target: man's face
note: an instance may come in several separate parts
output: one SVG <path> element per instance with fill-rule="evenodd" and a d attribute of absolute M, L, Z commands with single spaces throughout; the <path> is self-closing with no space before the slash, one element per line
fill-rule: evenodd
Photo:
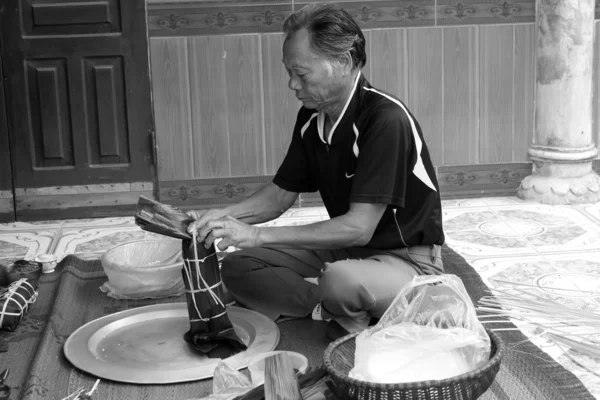
<path fill-rule="evenodd" d="M 310 48 L 309 32 L 305 29 L 301 29 L 290 36 L 283 46 L 283 62 L 290 77 L 288 87 L 295 92 L 296 96 L 307 108 L 320 110 L 329 105 L 346 99 L 340 99 L 344 92 L 344 78 L 347 74 L 346 68 L 336 62 L 331 63 L 328 69 L 327 59 L 313 52 Z"/>

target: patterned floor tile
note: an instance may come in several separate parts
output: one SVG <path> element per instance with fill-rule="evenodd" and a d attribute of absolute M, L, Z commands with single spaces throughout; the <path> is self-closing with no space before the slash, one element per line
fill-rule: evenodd
<path fill-rule="evenodd" d="M 557 226 L 566 223 L 580 225 L 593 225 L 597 222 L 586 214 L 580 211 L 577 207 L 569 206 L 554 206 L 526 203 L 520 205 L 504 207 L 495 207 L 494 210 L 502 219 L 519 219 L 529 221 L 536 221 L 545 225 Z"/>
<path fill-rule="evenodd" d="M 126 227 L 120 228 L 79 228 L 65 229 L 61 232 L 61 236 L 58 240 L 54 253 L 57 254 L 72 254 L 96 252 L 105 251 L 119 244 L 136 240 L 144 240 L 146 237 L 146 232 L 136 227 Z"/>
<path fill-rule="evenodd" d="M 80 219 L 73 219 L 64 221 L 64 227 L 86 227 L 90 228 L 95 227 L 113 227 L 117 226 L 121 227 L 130 226 L 136 226 L 134 219 L 134 217 L 111 217 L 107 218 L 102 218 Z"/>
<path fill-rule="evenodd" d="M 447 243 L 465 257 L 469 258 L 508 254 L 536 254 L 535 249 L 522 237 L 514 232 L 512 228 L 496 214 L 489 209 L 481 207 L 473 207 L 469 208 L 456 208 L 443 211 L 443 222 Z"/>
<path fill-rule="evenodd" d="M 321 216 L 309 216 L 305 217 L 299 217 L 281 218 L 257 225 L 263 227 L 270 227 L 291 226 L 296 226 L 309 224 L 322 221 L 325 218 Z"/>
<path fill-rule="evenodd" d="M 491 287 L 503 290 L 513 290 L 515 282 L 522 284 L 521 289 L 585 310 L 600 312 L 600 297 L 593 294 L 600 289 L 600 204 L 573 206 L 553 206 L 541 205 L 509 196 L 468 199 L 451 199 L 442 201 L 444 225 L 448 245 L 464 257 L 480 274 L 485 282 Z M 72 253 L 87 260 L 99 259 L 106 250 L 118 244 L 134 240 L 173 240 L 164 236 L 143 231 L 135 225 L 132 217 L 1 224 L 0 225 L 0 263 L 9 263 L 20 258 L 33 258 L 38 254 L 49 251 L 62 255 Z M 534 343 L 579 377 L 589 390 L 600 399 L 600 362 L 572 349 L 563 349 L 536 335 L 540 331 L 517 323 Z M 260 226 L 293 226 L 317 222 L 329 218 L 324 207 L 291 208 L 279 218 Z"/>
<path fill-rule="evenodd" d="M 543 255 L 515 258 L 502 258 L 480 259 L 470 263 L 481 275 L 488 286 L 506 293 L 511 293 L 534 299 L 546 299 L 572 308 L 596 313 L 600 312 L 600 252 L 566 253 L 561 254 Z M 588 355 L 555 343 L 540 335 L 543 331 L 538 327 L 516 321 L 514 322 L 531 340 L 535 344 L 576 375 L 595 396 L 600 396 L 600 377 L 597 373 L 600 369 L 600 359 L 594 359 Z M 600 334 L 590 337 L 595 340 L 600 340 Z M 540 319 L 538 323 L 543 324 L 544 320 Z"/>
<path fill-rule="evenodd" d="M 474 207 L 468 208 L 460 208 L 443 210 L 443 221 L 444 231 L 448 233 L 456 231 L 472 230 L 476 230 L 479 225 L 493 221 L 500 221 L 499 217 L 492 211 L 484 208 Z"/>
<path fill-rule="evenodd" d="M 595 204 L 582 206 L 583 211 L 593 219 L 595 223 L 596 223 L 600 224 L 600 202 Z"/>
<path fill-rule="evenodd" d="M 51 230 L 35 230 L 31 231 L 10 233 L 0 232 L 0 258 L 32 259 L 41 254 L 49 252 L 59 229 L 53 229 Z"/>
<path fill-rule="evenodd" d="M 77 257 L 83 260 L 90 260 L 88 261 L 95 260 L 100 260 L 104 252 L 92 252 L 88 253 L 81 253 L 77 254 Z"/>
<path fill-rule="evenodd" d="M 6 223 L 0 224 L 0 233 L 7 232 L 29 231 L 33 230 L 42 229 L 57 229 L 61 227 L 64 221 L 56 220 L 51 221 L 27 222 L 16 222 Z"/>
<path fill-rule="evenodd" d="M 294 218 L 315 217 L 322 217 L 324 214 L 327 215 L 327 213 L 324 207 L 305 207 L 303 208 L 291 208 L 282 214 L 280 218 Z"/>
<path fill-rule="evenodd" d="M 550 207 L 537 205 L 517 208 L 512 208 L 499 207 L 494 210 L 501 220 L 510 226 L 516 236 L 525 239 L 530 246 L 541 253 L 577 250 L 595 250 L 600 249 L 600 227 L 596 225 L 585 215 L 575 208 L 562 206 Z"/>

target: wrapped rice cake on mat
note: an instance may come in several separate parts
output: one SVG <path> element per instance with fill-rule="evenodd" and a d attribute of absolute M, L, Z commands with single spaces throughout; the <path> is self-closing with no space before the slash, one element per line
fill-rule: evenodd
<path fill-rule="evenodd" d="M 205 354 L 210 358 L 226 358 L 248 348 L 237 335 L 227 314 L 226 307 L 223 301 L 224 295 L 216 251 L 214 244 L 207 250 L 203 244 L 192 239 L 182 241 L 182 254 L 184 265 L 182 273 L 186 291 L 186 295 L 190 320 L 190 329 L 184 336 L 185 340 L 198 350 Z"/>
<path fill-rule="evenodd" d="M 37 282 L 26 278 L 23 278 L 13 282 L 6 288 L 0 289 L 0 329 L 14 332 L 17 328 L 20 322 L 27 312 L 31 304 L 34 303 L 37 297 Z"/>
<path fill-rule="evenodd" d="M 211 358 L 226 358 L 246 349 L 247 347 L 236 333 L 228 316 L 226 306 L 223 301 L 224 294 L 216 251 L 214 244 L 208 250 L 191 235 L 187 232 L 187 228 L 193 219 L 183 212 L 175 207 L 157 202 L 142 195 L 138 201 L 135 222 L 144 230 L 175 238 L 182 239 L 182 256 L 184 263 L 182 270 L 183 280 L 186 290 L 186 297 L 190 321 L 190 329 L 183 337 L 192 347 Z"/>

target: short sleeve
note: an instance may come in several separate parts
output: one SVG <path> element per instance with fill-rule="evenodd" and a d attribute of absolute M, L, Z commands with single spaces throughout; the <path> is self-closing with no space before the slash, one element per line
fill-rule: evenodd
<path fill-rule="evenodd" d="M 367 121 L 359 135 L 358 145 L 359 151 L 355 173 L 353 180 L 350 198 L 350 202 L 381 203 L 400 208 L 404 207 L 407 188 L 408 174 L 414 164 L 413 145 L 410 122 L 406 116 L 397 112 L 395 106 L 393 111 L 388 108 L 378 111 Z"/>
<path fill-rule="evenodd" d="M 317 191 L 317 182 L 313 177 L 310 169 L 309 158 L 307 153 L 307 149 L 302 136 L 302 129 L 306 124 L 315 123 L 316 119 L 307 114 L 305 109 L 301 109 L 298 115 L 293 134 L 287 153 L 274 178 L 273 183 L 285 190 L 298 193 L 305 192 L 313 192 Z"/>

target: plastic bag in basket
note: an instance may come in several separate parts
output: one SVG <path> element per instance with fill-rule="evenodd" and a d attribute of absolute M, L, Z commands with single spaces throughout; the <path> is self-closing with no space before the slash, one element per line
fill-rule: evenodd
<path fill-rule="evenodd" d="M 350 378 L 369 382 L 384 383 L 402 383 L 446 379 L 474 370 L 489 361 L 491 347 L 489 337 L 476 315 L 475 309 L 461 281 L 456 275 L 448 275 L 434 276 L 417 276 L 400 291 L 377 325 L 360 333 L 356 338 L 356 346 L 354 367 L 349 374 Z"/>
<path fill-rule="evenodd" d="M 247 376 L 231 367 L 225 362 L 221 360 L 217 365 L 214 372 L 213 383 L 213 394 L 203 397 L 200 399 L 187 399 L 190 400 L 232 400 L 241 396 L 251 390 L 253 386 Z"/>

